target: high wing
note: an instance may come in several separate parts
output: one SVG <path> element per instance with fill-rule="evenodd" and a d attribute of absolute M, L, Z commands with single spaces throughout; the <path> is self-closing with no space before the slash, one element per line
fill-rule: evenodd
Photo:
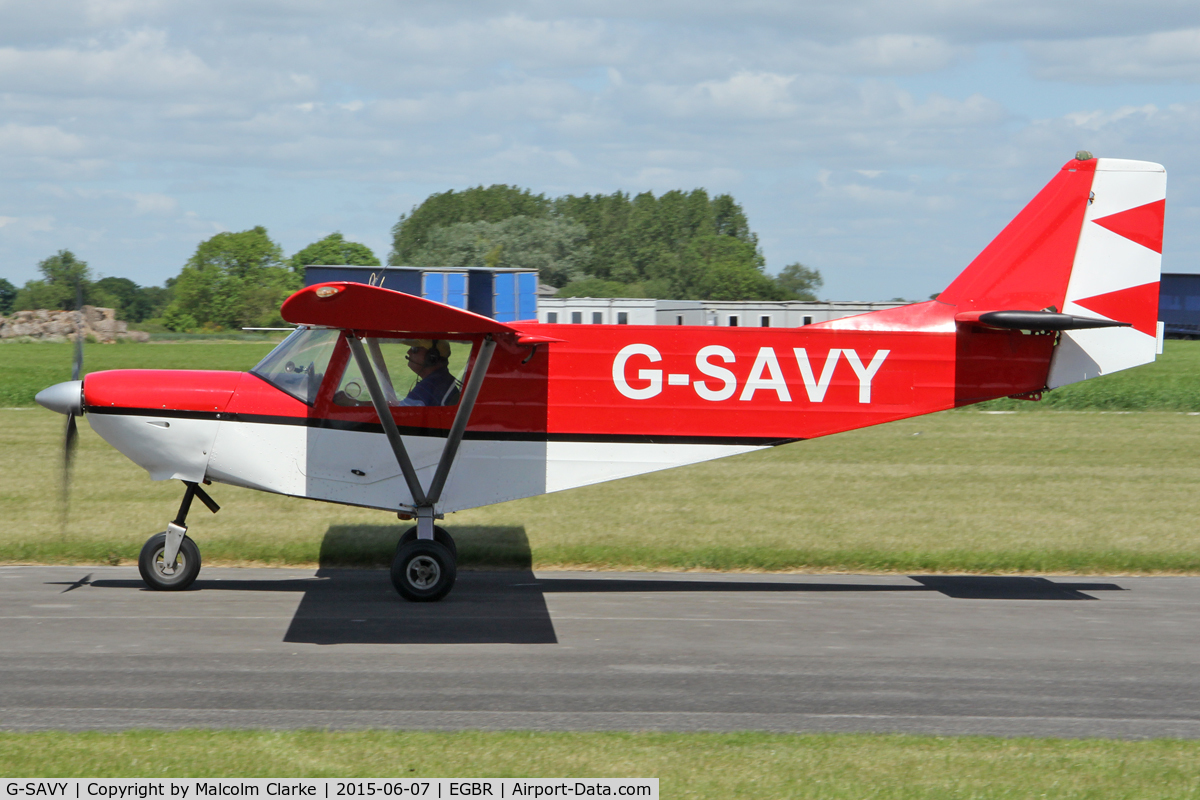
<path fill-rule="evenodd" d="M 404 293 L 353 282 L 330 282 L 307 287 L 293 294 L 282 305 L 281 314 L 285 320 L 298 324 L 337 328 L 405 333 L 416 338 L 418 334 L 429 333 L 449 338 L 455 334 L 519 334 L 518 330 L 488 317 Z"/>

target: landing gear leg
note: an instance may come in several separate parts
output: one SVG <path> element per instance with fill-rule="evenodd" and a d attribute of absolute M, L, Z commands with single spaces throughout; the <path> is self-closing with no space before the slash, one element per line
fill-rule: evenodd
<path fill-rule="evenodd" d="M 167 525 L 167 530 L 150 537 L 143 547 L 139 556 L 139 572 L 149 588 L 162 591 L 178 591 L 188 588 L 195 580 L 201 568 L 200 550 L 187 535 L 186 519 L 193 498 L 198 497 L 215 514 L 220 508 L 196 482 L 185 482 L 187 488 L 176 519 Z"/>
<path fill-rule="evenodd" d="M 423 488 L 406 450 L 380 383 L 361 341 L 356 332 L 346 340 L 366 384 L 377 414 L 409 489 L 417 519 L 414 539 L 408 540 L 409 532 L 402 537 L 392 564 L 391 576 L 394 587 L 404 598 L 414 601 L 434 601 L 442 599 L 452 588 L 456 575 L 456 548 L 447 534 L 448 545 L 439 540 L 435 524 L 436 507 L 449 475 L 496 345 L 491 335 L 485 336 L 462 393 L 457 410 L 428 491 Z"/>
<path fill-rule="evenodd" d="M 434 526 L 434 534 L 433 539 L 448 549 L 455 558 L 457 558 L 457 548 L 456 543 L 450 534 L 443 528 L 439 526 Z M 401 536 L 397 545 L 397 551 L 406 544 L 410 542 L 418 540 L 417 527 L 412 527 L 405 531 Z"/>

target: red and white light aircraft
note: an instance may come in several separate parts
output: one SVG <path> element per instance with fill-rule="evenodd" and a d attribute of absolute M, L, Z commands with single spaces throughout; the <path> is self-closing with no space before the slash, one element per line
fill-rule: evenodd
<path fill-rule="evenodd" d="M 391 570 L 394 587 L 409 600 L 440 600 L 455 581 L 455 543 L 434 521 L 449 512 L 670 468 L 1007 396 L 1037 397 L 1043 391 L 1153 361 L 1162 344 L 1157 317 L 1166 174 L 1157 163 L 1092 158 L 1084 152 L 1066 165 L 952 284 L 933 301 L 791 329 L 670 326 L 507 324 L 403 293 L 356 283 L 327 283 L 304 288 L 284 302 L 282 316 L 300 327 L 250 372 L 114 370 L 44 389 L 37 401 L 70 416 L 86 413 L 93 430 L 158 480 L 179 479 L 188 487 L 178 517 L 144 546 L 140 562 L 142 576 L 153 589 L 184 589 L 200 569 L 199 550 L 187 535 L 186 516 L 193 496 L 217 510 L 200 485 L 217 482 L 299 497 L 388 510 L 416 518 L 417 525 L 401 538 Z M 405 383 L 445 369 L 438 393 L 408 394 Z"/>

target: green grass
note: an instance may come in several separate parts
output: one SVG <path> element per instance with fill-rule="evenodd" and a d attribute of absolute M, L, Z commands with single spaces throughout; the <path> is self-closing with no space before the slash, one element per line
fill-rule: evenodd
<path fill-rule="evenodd" d="M 991 401 L 978 407 L 990 410 L 1153 410 L 1200 411 L 1200 341 L 1170 340 L 1165 342 L 1164 353 L 1153 363 L 1046 392 L 1040 402 L 1005 399 Z"/>
<path fill-rule="evenodd" d="M 84 373 L 123 368 L 173 369 L 247 370 L 253 366 L 277 344 L 260 338 L 251 342 L 210 341 L 179 343 L 149 343 L 87 344 L 84 348 Z M 70 379 L 74 345 L 68 343 L 4 342 L 0 346 L 0 407 L 34 406 L 34 394 L 50 385 Z"/>
<path fill-rule="evenodd" d="M 824 735 L 734 734 L 468 732 L 456 733 L 371 732 L 133 731 L 122 733 L 58 733 L 0 734 L 0 775 L 27 777 L 462 777 L 658 777 L 663 798 L 955 798 L 1155 799 L 1200 797 L 1200 742 L 1172 740 L 1139 741 L 1017 739 L 851 734 Z"/>
<path fill-rule="evenodd" d="M 1200 415 L 1154 412 L 1119 414 L 1092 412 L 984 414 L 956 410 L 678 469 L 451 514 L 444 523 L 459 543 L 462 565 L 655 569 L 1118 573 L 1200 572 L 1200 532 L 1195 523 L 1195 497 L 1200 475 Z M 157 483 L 82 425 L 69 522 L 62 528 L 57 485 L 63 417 L 42 409 L 0 411 L 0 560 L 11 562 L 132 563 L 145 539 L 174 515 L 182 490 L 178 483 Z M 405 524 L 385 512 L 287 498 L 224 486 L 210 488 L 223 510 L 214 517 L 197 504 L 188 522 L 207 563 L 385 565 Z"/>

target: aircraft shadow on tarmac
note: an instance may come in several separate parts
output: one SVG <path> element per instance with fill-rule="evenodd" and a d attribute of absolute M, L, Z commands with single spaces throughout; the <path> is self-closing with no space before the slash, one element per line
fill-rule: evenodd
<path fill-rule="evenodd" d="M 444 601 L 428 604 L 403 602 L 393 593 L 386 570 L 323 565 L 327 563 L 375 565 L 386 562 L 400 530 L 394 526 L 333 526 L 327 532 L 321 551 L 322 565 L 313 578 L 243 580 L 197 579 L 192 590 L 223 591 L 303 592 L 302 598 L 283 641 L 320 644 L 450 644 L 485 643 L 552 644 L 558 640 L 544 597 L 550 593 L 773 592 L 937 592 L 951 598 L 993 600 L 1094 600 L 1089 591 L 1122 591 L 1113 583 L 1058 582 L 1036 577 L 1002 576 L 909 576 L 916 584 L 742 580 L 732 581 L 714 577 L 666 575 L 650 579 L 535 577 L 528 540 L 522 527 L 453 529 L 462 565 L 455 588 Z M 139 580 L 86 580 L 70 585 L 66 592 L 85 584 L 103 588 L 145 588 Z"/>

